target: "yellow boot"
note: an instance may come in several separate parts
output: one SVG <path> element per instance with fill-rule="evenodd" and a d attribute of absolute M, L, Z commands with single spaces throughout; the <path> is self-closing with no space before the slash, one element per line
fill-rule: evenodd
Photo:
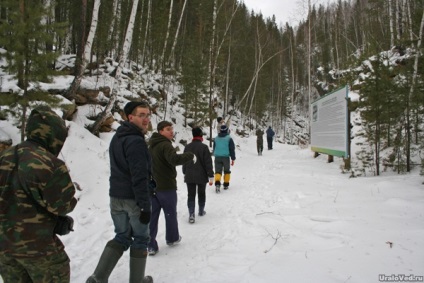
<path fill-rule="evenodd" d="M 229 186 L 230 178 L 230 173 L 224 173 L 224 190 L 227 190 Z"/>
<path fill-rule="evenodd" d="M 215 175 L 215 179 L 216 193 L 220 193 L 221 179 L 222 174 L 220 173 L 216 173 Z"/>

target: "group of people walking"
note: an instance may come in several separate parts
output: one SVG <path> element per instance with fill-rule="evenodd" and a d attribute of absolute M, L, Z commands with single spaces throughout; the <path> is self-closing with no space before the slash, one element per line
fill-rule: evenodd
<path fill-rule="evenodd" d="M 187 202 L 190 223 L 195 223 L 196 197 L 197 193 L 198 216 L 206 216 L 206 184 L 212 186 L 215 181 L 215 192 L 220 192 L 222 176 L 224 190 L 229 188 L 231 171 L 229 167 L 235 164 L 235 145 L 226 124 L 219 125 L 219 132 L 213 143 L 214 167 L 208 146 L 203 143 L 203 130 L 197 126 L 192 129 L 193 139 L 185 148 L 183 153 L 178 154 L 172 144 L 174 136 L 173 125 L 169 120 L 158 123 L 157 130 L 147 143 L 145 136 L 149 127 L 151 114 L 149 104 L 142 102 L 128 102 L 123 109 L 127 120 L 122 122 L 111 141 L 109 149 L 110 165 L 109 191 L 110 203 L 110 212 L 114 227 L 115 236 L 106 243 L 94 272 L 87 278 L 86 283 L 108 282 L 108 278 L 125 251 L 129 250 L 129 283 L 153 282 L 152 276 L 145 276 L 145 271 L 147 256 L 156 254 L 159 250 L 157 239 L 159 217 L 162 209 L 165 217 L 165 241 L 168 246 L 174 246 L 182 240 L 179 232 L 177 214 L 177 174 L 176 167 L 181 164 L 188 193 Z M 65 164 L 57 157 L 67 137 L 67 129 L 64 121 L 53 111 L 46 107 L 33 110 L 28 120 L 26 131 L 27 137 L 26 141 L 8 149 L 0 154 L 0 164 L 2 171 L 0 178 L 0 273 L 5 283 L 16 282 L 70 282 L 70 270 L 69 259 L 60 240 L 55 233 L 60 219 L 67 216 L 76 207 L 75 188 Z"/>

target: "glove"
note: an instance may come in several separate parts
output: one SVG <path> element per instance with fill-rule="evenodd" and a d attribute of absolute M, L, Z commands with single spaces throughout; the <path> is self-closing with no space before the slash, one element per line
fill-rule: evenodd
<path fill-rule="evenodd" d="M 141 223 L 146 225 L 150 222 L 151 212 L 143 211 L 140 212 L 139 220 Z"/>
<path fill-rule="evenodd" d="M 235 165 L 234 164 L 234 160 L 231 161 L 231 166 Z"/>
<path fill-rule="evenodd" d="M 197 161 L 197 159 L 196 155 L 193 154 L 193 163 L 194 165 Z"/>
<path fill-rule="evenodd" d="M 59 216 L 58 215 L 56 224 L 54 228 L 54 234 L 61 235 L 66 235 L 70 233 L 71 231 L 75 231 L 73 229 L 74 222 L 73 218 L 67 215 L 65 216 Z"/>
<path fill-rule="evenodd" d="M 214 179 L 212 176 L 210 179 L 209 177 L 209 186 L 212 186 Z"/>
<path fill-rule="evenodd" d="M 149 188 L 150 196 L 152 197 L 156 195 L 156 184 L 155 180 L 151 179 L 149 182 Z"/>

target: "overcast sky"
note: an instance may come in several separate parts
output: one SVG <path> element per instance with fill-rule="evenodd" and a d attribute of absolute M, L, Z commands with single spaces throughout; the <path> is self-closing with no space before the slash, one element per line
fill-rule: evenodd
<path fill-rule="evenodd" d="M 272 17 L 273 13 L 276 17 L 276 23 L 283 26 L 287 22 L 292 25 L 296 25 L 300 20 L 305 18 L 307 14 L 307 10 L 308 0 L 239 0 L 245 3 L 249 10 L 253 10 L 259 14 L 259 11 L 263 14 L 264 18 Z M 330 2 L 334 2 L 337 0 L 311 0 L 311 5 L 316 5 L 323 4 L 326 6 Z"/>

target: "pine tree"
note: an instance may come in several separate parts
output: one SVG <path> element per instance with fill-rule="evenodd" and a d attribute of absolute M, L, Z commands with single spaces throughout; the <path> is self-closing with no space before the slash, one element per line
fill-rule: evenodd
<path fill-rule="evenodd" d="M 55 46 L 55 36 L 62 33 L 64 25 L 52 21 L 53 6 L 46 6 L 42 0 L 6 0 L 2 2 L 2 7 L 6 12 L 6 16 L 2 21 L 0 25 L 0 45 L 7 51 L 0 56 L 6 58 L 8 65 L 4 68 L 17 79 L 20 90 L 18 94 L 13 96 L 15 102 L 11 106 L 19 106 L 21 119 L 21 139 L 23 140 L 25 135 L 24 131 L 26 123 L 26 115 L 27 109 L 35 101 L 48 101 L 51 103 L 58 101 L 47 93 L 41 92 L 37 86 L 38 82 L 49 82 L 53 73 L 54 75 L 54 63 L 59 53 L 53 50 L 52 46 Z M 31 83 L 36 86 L 30 86 Z"/>

